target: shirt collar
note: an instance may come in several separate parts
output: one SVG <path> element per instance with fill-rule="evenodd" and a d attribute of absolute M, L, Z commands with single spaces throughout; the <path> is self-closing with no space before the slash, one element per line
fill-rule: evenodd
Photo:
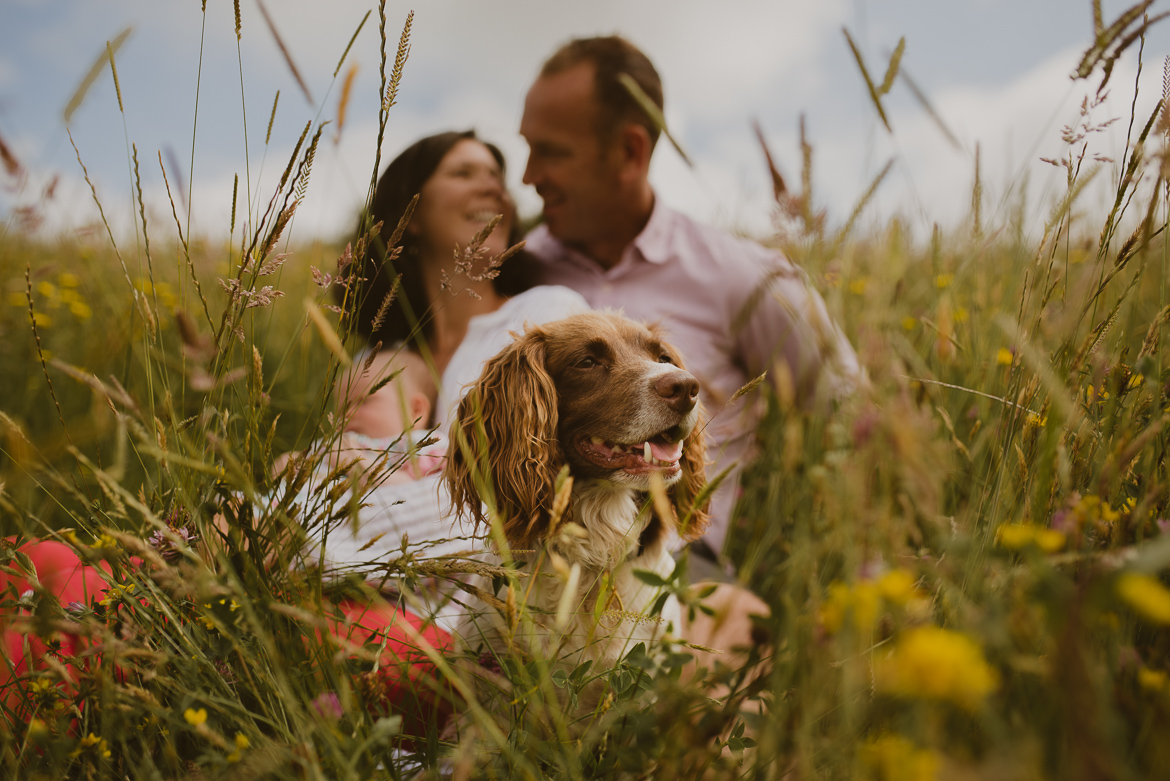
<path fill-rule="evenodd" d="M 647 223 L 639 235 L 635 239 L 632 245 L 646 262 L 657 264 L 665 263 L 669 259 L 671 250 L 671 242 L 674 232 L 671 228 L 673 212 L 663 204 L 661 198 L 655 195 L 654 207 Z"/>

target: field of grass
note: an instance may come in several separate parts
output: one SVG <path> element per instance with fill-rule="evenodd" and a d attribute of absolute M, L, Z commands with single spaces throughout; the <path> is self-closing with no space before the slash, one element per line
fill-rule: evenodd
<path fill-rule="evenodd" d="M 1167 244 L 1166 119 L 1137 117 L 1112 214 L 1077 209 L 1078 172 L 1039 240 L 981 220 L 917 244 L 897 220 L 870 235 L 827 233 L 797 198 L 786 202 L 790 228 L 779 242 L 808 272 L 863 359 L 870 385 L 831 410 L 796 410 L 766 384 L 757 392 L 765 415 L 728 551 L 745 582 L 770 604 L 768 665 L 740 670 L 721 665 L 692 681 L 682 678 L 685 647 L 662 654 L 635 649 L 616 670 L 556 670 L 537 661 L 502 665 L 514 696 L 511 724 L 484 716 L 455 662 L 418 642 L 432 671 L 391 698 L 377 645 L 350 645 L 328 632 L 343 598 L 382 599 L 372 580 L 384 578 L 407 593 L 426 580 L 454 578 L 469 562 L 428 558 L 413 548 L 350 579 L 323 581 L 299 546 L 302 525 L 350 523 L 362 484 L 345 468 L 316 475 L 312 500 L 299 493 L 314 471 L 310 462 L 271 477 L 275 456 L 333 436 L 331 396 L 349 324 L 311 269 L 335 274 L 344 246 L 286 246 L 280 239 L 312 158 L 309 134 L 255 236 L 115 249 L 99 239 L 38 239 L 7 227 L 0 243 L 0 534 L 58 539 L 107 571 L 108 591 L 88 604 L 61 605 L 46 588 L 0 593 L 4 620 L 51 645 L 67 635 L 85 638 L 0 692 L 0 766 L 26 778 L 595 778 L 1117 779 L 1164 778 L 1170 765 L 1170 529 L 1165 461 L 1170 390 L 1165 351 Z M 609 695 L 585 722 L 570 726 L 558 703 L 588 685 L 606 687 Z M 416 702 L 438 697 L 465 716 L 458 740 L 452 740 Z M 0 568 L 28 576 L 29 562 L 0 542 Z"/>

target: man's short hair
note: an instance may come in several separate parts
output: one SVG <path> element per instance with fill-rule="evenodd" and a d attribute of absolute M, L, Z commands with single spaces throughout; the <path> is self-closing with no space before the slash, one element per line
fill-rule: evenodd
<path fill-rule="evenodd" d="M 604 144 L 612 139 L 625 123 L 639 124 L 648 131 L 652 149 L 660 134 L 659 128 L 619 80 L 620 74 L 628 74 L 658 108 L 661 112 L 664 107 L 663 91 L 660 77 L 653 65 L 643 52 L 624 38 L 617 35 L 575 39 L 565 44 L 548 58 L 541 69 L 540 76 L 552 76 L 583 63 L 591 63 L 595 70 L 595 89 L 599 107 L 598 135 Z"/>

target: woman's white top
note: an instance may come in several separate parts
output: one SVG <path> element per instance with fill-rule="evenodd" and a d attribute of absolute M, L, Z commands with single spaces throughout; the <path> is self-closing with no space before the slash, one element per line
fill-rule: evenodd
<path fill-rule="evenodd" d="M 477 381 L 487 360 L 498 354 L 518 336 L 523 334 L 527 325 L 538 325 L 588 311 L 589 306 L 580 294 L 563 286 L 537 286 L 506 300 L 497 310 L 474 317 L 469 322 L 467 333 L 454 353 L 443 373 L 435 408 L 434 423 L 439 432 L 448 435 L 451 423 L 456 417 L 458 405 L 470 385 Z"/>
<path fill-rule="evenodd" d="M 439 475 L 429 475 L 407 484 L 384 485 L 372 490 L 365 498 L 368 505 L 359 510 L 359 525 L 343 524 L 330 531 L 325 546 L 325 565 L 333 569 L 379 561 L 400 554 L 403 533 L 407 535 L 413 551 L 422 556 L 452 555 L 481 547 L 467 536 L 470 531 L 457 528 L 450 516 L 450 502 Z M 485 362 L 496 355 L 529 325 L 538 325 L 588 311 L 589 306 L 580 294 L 562 286 L 537 286 L 506 300 L 498 310 L 474 317 L 469 321 L 467 333 L 444 370 L 435 408 L 435 421 L 438 432 L 446 434 L 457 411 L 458 404 L 468 387 L 479 378 Z"/>

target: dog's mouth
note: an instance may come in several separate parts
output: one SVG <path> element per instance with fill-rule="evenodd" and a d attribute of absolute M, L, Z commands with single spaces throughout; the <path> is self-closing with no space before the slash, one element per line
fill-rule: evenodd
<path fill-rule="evenodd" d="M 681 426 L 673 426 L 641 442 L 623 443 L 608 441 L 596 436 L 584 438 L 578 443 L 578 450 L 590 462 L 604 469 L 613 470 L 619 469 L 631 474 L 641 474 L 656 470 L 664 472 L 669 477 L 679 471 L 683 448 L 682 440 L 686 433 Z"/>

